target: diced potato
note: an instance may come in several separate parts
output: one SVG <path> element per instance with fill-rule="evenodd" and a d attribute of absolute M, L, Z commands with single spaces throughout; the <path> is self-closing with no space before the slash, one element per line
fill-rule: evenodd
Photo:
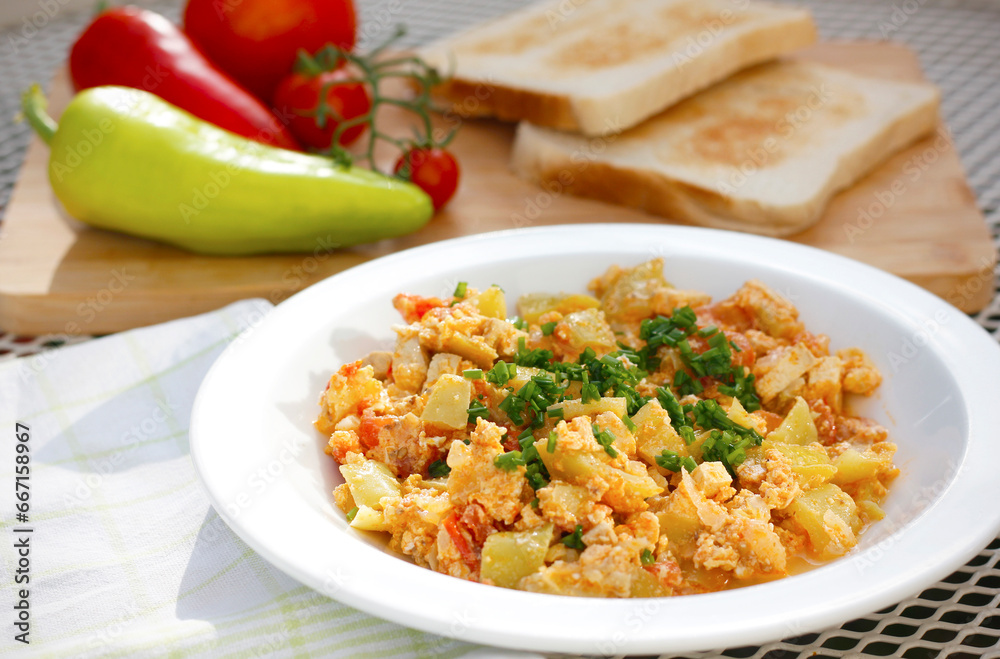
<path fill-rule="evenodd" d="M 867 451 L 863 453 L 853 448 L 849 448 L 838 456 L 833 463 L 837 470 L 836 474 L 833 478 L 833 482 L 838 485 L 842 485 L 876 477 L 883 460 Z"/>
<path fill-rule="evenodd" d="M 505 319 L 507 315 L 507 310 L 504 291 L 495 285 L 490 287 L 471 298 L 472 302 L 483 316 L 500 319 Z"/>
<path fill-rule="evenodd" d="M 548 524 L 529 531 L 493 533 L 486 538 L 482 551 L 480 578 L 491 580 L 495 585 L 507 588 L 516 588 L 522 578 L 536 572 L 542 567 L 553 536 L 553 524 Z"/>
<path fill-rule="evenodd" d="M 555 332 L 556 336 L 565 341 L 573 348 L 581 352 L 589 347 L 600 353 L 615 348 L 617 344 L 615 336 L 606 321 L 602 312 L 591 308 L 566 315 L 558 325 Z"/>
<path fill-rule="evenodd" d="M 806 488 L 828 482 L 837 474 L 837 469 L 831 462 L 827 455 L 818 447 L 775 442 L 769 438 L 762 443 L 761 448 L 765 455 L 767 451 L 773 449 L 779 451 L 789 464 L 800 486 Z"/>
<path fill-rule="evenodd" d="M 623 397 L 619 398 L 611 397 L 603 397 L 595 401 L 584 403 L 580 400 L 570 400 L 557 403 L 549 407 L 548 410 L 563 409 L 563 419 L 568 421 L 573 418 L 586 415 L 592 417 L 604 412 L 610 412 L 620 417 L 627 413 L 627 400 Z"/>
<path fill-rule="evenodd" d="M 377 510 L 365 505 L 359 505 L 358 510 L 354 518 L 350 523 L 351 527 L 359 530 L 372 531 L 388 531 L 388 526 L 384 518 L 384 514 L 381 510 Z"/>
<path fill-rule="evenodd" d="M 817 441 L 818 437 L 817 429 L 807 402 L 799 396 L 780 426 L 767 435 L 767 439 L 776 442 L 802 445 L 806 445 Z"/>
<path fill-rule="evenodd" d="M 359 508 L 365 506 L 381 511 L 381 498 L 389 496 L 400 496 L 401 486 L 388 466 L 375 460 L 365 460 L 360 463 L 352 463 L 340 465 L 339 469 L 350 489 L 352 495 Z"/>
<path fill-rule="evenodd" d="M 457 429 L 465 428 L 468 423 L 468 410 L 472 393 L 472 386 L 471 381 L 461 376 L 448 374 L 442 374 L 432 388 L 421 417 L 424 422 L 431 423 L 448 428 Z"/>
<path fill-rule="evenodd" d="M 630 596 L 646 598 L 653 597 L 668 597 L 673 595 L 673 589 L 665 586 L 650 571 L 640 567 L 635 567 L 631 587 Z"/>
<path fill-rule="evenodd" d="M 806 532 L 817 556 L 826 559 L 841 555 L 856 544 L 856 534 L 860 531 L 862 524 L 855 501 L 834 484 L 826 484 L 802 493 L 795 498 L 787 509 L 791 514 L 794 521 Z"/>
<path fill-rule="evenodd" d="M 571 313 L 585 309 L 600 307 L 600 302 L 592 296 L 580 294 L 564 294 L 556 295 L 541 293 L 523 295 L 518 301 L 519 316 L 530 324 L 538 324 L 540 317 L 546 313 L 556 311 L 565 316 Z"/>

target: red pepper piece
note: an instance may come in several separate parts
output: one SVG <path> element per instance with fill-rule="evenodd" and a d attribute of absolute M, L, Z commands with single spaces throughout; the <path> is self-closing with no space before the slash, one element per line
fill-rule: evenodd
<path fill-rule="evenodd" d="M 106 85 L 116 85 L 143 89 L 204 120 L 237 134 L 259 142 L 293 150 L 303 150 L 290 132 L 266 106 L 227 75 L 215 67 L 184 33 L 167 19 L 157 13 L 135 7 L 127 6 L 103 11 L 81 35 L 71 49 L 69 63 L 72 80 L 77 90 Z"/>

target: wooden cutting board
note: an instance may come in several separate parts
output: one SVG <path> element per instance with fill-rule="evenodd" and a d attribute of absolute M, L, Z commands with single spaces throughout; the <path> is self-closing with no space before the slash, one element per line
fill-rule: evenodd
<path fill-rule="evenodd" d="M 241 257 L 206 257 L 123 235 L 89 228 L 64 215 L 47 182 L 48 149 L 36 138 L 32 143 L 0 231 L 0 329 L 17 333 L 109 333 L 208 311 L 240 298 L 263 297 L 275 303 L 325 277 L 369 259 L 409 247 L 463 235 L 534 225 L 606 222 L 660 223 L 666 220 L 629 209 L 548 192 L 514 177 L 506 168 L 514 127 L 491 121 L 467 121 L 451 146 L 464 169 L 458 196 L 421 231 L 410 236 L 346 250 L 331 249 L 335 235 L 319 240 L 312 254 Z M 833 200 L 820 223 L 791 240 L 853 257 L 913 281 L 968 312 L 979 310 L 991 300 L 995 248 L 945 127 L 937 133 L 890 159 L 862 181 Z M 907 80 L 923 78 L 914 52 L 893 43 L 823 43 L 802 55 L 875 76 Z M 71 97 L 68 79 L 64 72 L 55 79 L 51 93 L 52 110 L 58 114 Z M 402 135 L 409 119 L 389 113 L 384 120 L 398 124 Z"/>

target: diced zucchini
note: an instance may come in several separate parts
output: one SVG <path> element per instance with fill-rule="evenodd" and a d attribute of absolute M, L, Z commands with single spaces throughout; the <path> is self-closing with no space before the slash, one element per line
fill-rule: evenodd
<path fill-rule="evenodd" d="M 817 447 L 776 442 L 768 438 L 762 443 L 761 448 L 764 454 L 771 449 L 777 450 L 791 464 L 791 468 L 801 486 L 807 487 L 828 482 L 836 475 L 837 469 L 823 451 Z"/>
<path fill-rule="evenodd" d="M 429 360 L 426 352 L 420 345 L 419 338 L 415 332 L 407 330 L 399 334 L 392 360 L 391 371 L 395 384 L 406 391 L 416 393 L 422 388 L 427 372 Z"/>
<path fill-rule="evenodd" d="M 767 435 L 767 439 L 776 442 L 804 445 L 817 441 L 818 433 L 808 404 L 802 397 L 798 397 L 795 403 L 779 427 Z"/>
<path fill-rule="evenodd" d="M 835 485 L 826 484 L 799 494 L 788 507 L 793 520 L 806 532 L 818 558 L 829 558 L 843 554 L 856 544 L 856 535 L 860 530 L 862 525 L 857 506 L 852 498 Z"/>
<path fill-rule="evenodd" d="M 635 567 L 633 577 L 631 584 L 631 597 L 647 598 L 654 597 L 670 597 L 673 593 L 673 589 L 662 584 L 657 577 L 648 570 L 641 567 Z"/>
<path fill-rule="evenodd" d="M 668 510 L 656 513 L 658 519 L 661 536 L 666 536 L 671 547 L 679 548 L 682 553 L 686 548 L 692 548 L 702 527 L 700 520 L 695 516 L 687 516 L 673 510 Z"/>
<path fill-rule="evenodd" d="M 567 336 L 569 345 L 576 350 L 582 351 L 589 347 L 601 353 L 616 347 L 616 338 L 606 321 L 602 312 L 597 309 L 590 308 L 566 315 L 559 324 L 567 330 L 561 336 Z"/>
<path fill-rule="evenodd" d="M 540 456 L 551 476 L 574 484 L 584 484 L 596 477 L 608 483 L 615 489 L 632 494 L 642 499 L 662 493 L 662 488 L 648 475 L 635 475 L 617 468 L 605 461 L 609 458 L 603 450 L 598 453 L 582 451 L 564 451 L 559 449 L 558 444 L 553 454 L 547 451 L 547 439 L 541 439 L 534 444 Z"/>
<path fill-rule="evenodd" d="M 479 368 L 486 369 L 491 368 L 498 355 L 495 349 L 485 343 L 482 337 L 471 337 L 461 333 L 455 332 L 449 334 L 442 339 L 441 343 L 443 351 L 456 354 L 475 363 Z"/>
<path fill-rule="evenodd" d="M 585 309 L 600 307 L 600 302 L 591 296 L 580 294 L 564 294 L 556 295 L 541 293 L 523 295 L 518 301 L 519 316 L 530 324 L 538 324 L 541 316 L 552 311 L 556 311 L 565 316 L 571 313 Z"/>
<path fill-rule="evenodd" d="M 472 393 L 472 385 L 471 381 L 461 376 L 448 374 L 442 374 L 432 388 L 421 417 L 425 423 L 431 423 L 448 428 L 457 429 L 465 428 L 468 422 L 468 410 Z"/>
<path fill-rule="evenodd" d="M 547 499 L 555 509 L 568 511 L 575 517 L 579 517 L 590 497 L 589 491 L 584 486 L 574 485 L 561 481 L 557 481 L 547 486 Z"/>
<path fill-rule="evenodd" d="M 507 385 L 513 387 L 516 393 L 534 376 L 542 373 L 542 369 L 533 367 L 517 366 L 513 366 L 517 373 L 508 381 Z M 508 371 L 513 365 L 507 365 Z"/>
<path fill-rule="evenodd" d="M 878 504 L 870 500 L 862 500 L 857 502 L 859 514 L 868 523 L 878 521 L 885 517 L 885 512 Z"/>
<path fill-rule="evenodd" d="M 352 463 L 340 465 L 339 469 L 350 489 L 352 495 L 359 508 L 365 506 L 381 511 L 381 498 L 389 496 L 399 496 L 401 487 L 391 470 L 383 463 L 373 460 L 366 460 L 361 463 Z"/>
<path fill-rule="evenodd" d="M 457 355 L 449 353 L 437 353 L 431 358 L 424 384 L 425 388 L 432 387 L 441 375 L 446 374 L 459 375 L 459 370 L 461 361 L 461 357 Z"/>
<path fill-rule="evenodd" d="M 562 409 L 563 413 L 562 418 L 567 421 L 578 416 L 589 416 L 594 417 L 603 412 L 610 412 L 620 417 L 627 413 L 627 400 L 623 397 L 618 398 L 612 397 L 603 397 L 595 401 L 584 403 L 580 400 L 567 400 L 550 406 L 547 410 Z"/>
<path fill-rule="evenodd" d="M 536 441 L 535 445 L 544 464 L 552 477 L 561 479 L 570 482 L 584 482 L 598 475 L 600 468 L 605 464 L 594 453 L 579 451 L 563 451 L 557 446 L 554 452 L 550 453 L 547 448 L 547 438 Z"/>
<path fill-rule="evenodd" d="M 359 530 L 370 531 L 387 531 L 388 527 L 385 521 L 384 514 L 381 510 L 377 510 L 365 505 L 359 505 L 358 510 L 350 524 L 351 527 Z"/>
<path fill-rule="evenodd" d="M 878 457 L 867 451 L 863 453 L 853 448 L 849 448 L 838 456 L 833 463 L 837 470 L 836 474 L 833 478 L 833 482 L 838 485 L 852 483 L 876 477 L 882 462 Z"/>
<path fill-rule="evenodd" d="M 655 312 L 652 303 L 655 291 L 669 287 L 662 273 L 663 259 L 653 259 L 627 270 L 618 277 L 602 297 L 602 306 L 610 319 L 618 321 L 651 317 Z"/>
<path fill-rule="evenodd" d="M 649 465 L 655 465 L 655 458 L 661 455 L 664 450 L 674 451 L 682 457 L 690 456 L 689 448 L 670 424 L 668 414 L 662 408 L 658 408 L 660 414 L 650 413 L 643 415 L 643 423 L 637 424 L 636 435 L 637 455 Z"/>
<path fill-rule="evenodd" d="M 504 320 L 507 316 L 507 310 L 504 291 L 496 286 L 490 286 L 490 287 L 471 298 L 471 300 L 475 305 L 483 316 Z"/>
<path fill-rule="evenodd" d="M 754 421 L 738 399 L 734 398 L 727 412 L 728 418 L 740 426 L 747 428 L 756 428 Z"/>
<path fill-rule="evenodd" d="M 553 536 L 553 524 L 547 524 L 532 530 L 519 532 L 499 532 L 491 534 L 486 538 L 482 551 L 481 569 L 480 574 L 481 578 L 491 580 L 495 585 L 507 588 L 516 588 L 521 579 L 536 572 L 542 567 Z"/>

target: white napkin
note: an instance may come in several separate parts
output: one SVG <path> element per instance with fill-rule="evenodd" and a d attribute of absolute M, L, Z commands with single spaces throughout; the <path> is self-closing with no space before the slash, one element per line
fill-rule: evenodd
<path fill-rule="evenodd" d="M 0 469 L 4 531 L 0 536 L 0 557 L 3 567 L 3 629 L 0 656 L 11 650 L 43 656 L 164 656 L 255 657 L 259 656 L 408 657 L 501 656 L 506 654 L 405 628 L 364 614 L 310 590 L 273 567 L 244 544 L 214 512 L 195 474 L 188 448 L 189 414 L 200 382 L 220 352 L 242 330 L 261 321 L 272 306 L 265 301 L 249 300 L 200 316 L 111 336 L 0 365 Z M 30 498 L 27 524 L 16 522 L 14 506 L 15 423 L 29 426 Z M 28 589 L 29 645 L 14 640 L 12 624 L 21 588 Z M 19 557 L 15 545 L 19 536 L 29 536 L 30 583 L 14 584 Z M 31 528 L 31 533 L 14 533 L 13 528 Z"/>

